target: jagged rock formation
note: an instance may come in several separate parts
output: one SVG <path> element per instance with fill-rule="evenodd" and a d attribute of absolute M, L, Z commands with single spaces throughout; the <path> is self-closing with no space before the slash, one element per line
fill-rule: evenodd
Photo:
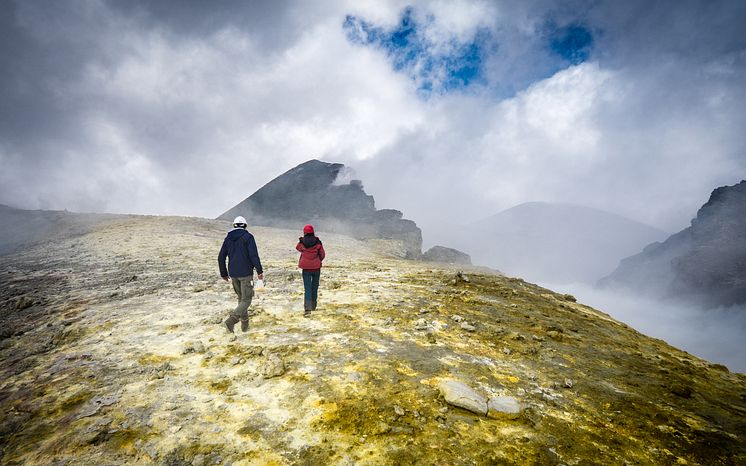
<path fill-rule="evenodd" d="M 706 464 L 746 464 L 746 377 L 645 336 L 601 312 L 524 281 L 465 267 L 396 259 L 397 241 L 361 241 L 335 234 L 325 235 L 328 247 L 318 309 L 311 319 L 303 318 L 302 289 L 295 254 L 289 252 L 298 231 L 263 227 L 253 228 L 265 268 L 266 290 L 255 293 L 250 332 L 229 337 L 220 324 L 236 301 L 232 288 L 217 277 L 216 255 L 228 226 L 223 220 L 132 216 L 106 220 L 82 236 L 57 236 L 53 247 L 43 244 L 0 257 L 0 449 L 0 464 Z M 487 414 L 465 410 L 446 400 L 440 389 L 446 379 L 459 382 L 487 401 Z"/>
<path fill-rule="evenodd" d="M 467 254 L 455 249 L 436 245 L 424 252 L 421 258 L 425 261 L 434 262 L 440 262 L 452 264 L 459 264 L 470 265 L 472 264 L 470 256 Z"/>
<path fill-rule="evenodd" d="M 348 233 L 358 238 L 376 238 L 395 239 L 402 242 L 405 257 L 415 259 L 421 256 L 422 232 L 413 221 L 404 219 L 401 212 L 390 209 L 376 210 L 373 197 L 365 193 L 360 180 L 345 179 L 350 176 L 350 170 L 342 164 L 310 160 L 290 170 L 271 181 L 243 201 L 217 218 L 230 220 L 241 214 L 253 225 L 277 226 L 300 229 L 304 223 L 313 223 L 317 230 Z"/>
<path fill-rule="evenodd" d="M 432 233 L 436 242 L 451 245 L 469 254 L 479 264 L 496 268 L 508 274 L 530 280 L 556 284 L 581 282 L 591 284 L 612 271 L 618 264 L 620 259 L 638 251 L 645 245 L 668 237 L 667 233 L 644 224 L 605 211 L 577 205 L 540 202 L 529 202 L 511 208 L 461 229 L 455 228 L 445 228 Z"/>
<path fill-rule="evenodd" d="M 708 202 L 700 208 L 690 226 L 661 243 L 651 243 L 640 253 L 622 260 L 617 269 L 609 276 L 599 281 L 600 287 L 625 288 L 660 297 L 682 299 L 711 307 L 746 303 L 746 180 L 735 185 L 716 188 L 712 193 Z"/>

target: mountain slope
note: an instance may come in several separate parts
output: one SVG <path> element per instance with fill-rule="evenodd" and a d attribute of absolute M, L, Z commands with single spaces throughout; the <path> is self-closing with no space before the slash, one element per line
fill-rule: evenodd
<path fill-rule="evenodd" d="M 295 167 L 274 179 L 217 218 L 231 220 L 239 215 L 245 216 L 251 225 L 279 226 L 299 229 L 303 224 L 312 222 L 318 230 L 348 233 L 359 238 L 388 238 L 400 240 L 404 247 L 406 257 L 415 259 L 421 257 L 422 232 L 413 221 L 404 219 L 401 212 L 391 209 L 377 210 L 372 196 L 366 194 L 359 180 L 347 179 L 352 172 L 342 164 L 310 160 Z"/>
<path fill-rule="evenodd" d="M 231 288 L 217 277 L 216 255 L 228 225 L 223 221 L 182 218 L 129 217 L 108 220 L 83 236 L 58 238 L 53 249 L 44 245 L 0 258 L 1 327 L 0 362 L 0 463 L 7 464 L 114 464 L 135 463 L 182 464 L 484 464 L 669 464 L 743 464 L 746 460 L 746 378 L 645 336 L 598 311 L 521 280 L 477 271 L 455 279 L 456 268 L 397 259 L 398 244 L 383 240 L 360 241 L 337 235 L 324 235 L 327 258 L 322 274 L 319 309 L 310 320 L 302 317 L 302 285 L 296 269 L 296 230 L 253 228 L 266 270 L 267 289 L 255 295 L 250 333 L 229 339 L 219 324 L 236 301 Z M 515 397 L 523 408 L 518 418 L 490 418 L 447 404 L 437 388 L 442 379 L 458 379 L 485 395 Z"/>
<path fill-rule="evenodd" d="M 15 251 L 26 246 L 45 241 L 49 241 L 58 236 L 78 235 L 87 232 L 97 224 L 107 219 L 116 217 L 116 215 L 108 214 L 97 214 L 75 213 L 64 211 L 35 210 L 33 211 L 14 208 L 0 204 L 0 255 Z"/>
<path fill-rule="evenodd" d="M 717 188 L 712 193 L 708 201 L 699 210 L 689 227 L 673 235 L 661 243 L 653 243 L 647 246 L 638 254 L 622 260 L 617 269 L 598 283 L 601 287 L 626 288 L 660 297 L 683 299 L 696 302 L 711 307 L 746 303 L 746 180 L 738 184 Z"/>
<path fill-rule="evenodd" d="M 608 212 L 577 205 L 530 202 L 516 206 L 473 224 L 462 230 L 461 239 L 453 239 L 452 244 L 470 254 L 475 262 L 497 268 L 511 275 L 524 277 L 532 280 L 553 283 L 570 283 L 575 282 L 594 283 L 615 268 L 619 260 L 653 241 L 664 238 L 667 234 L 654 228 Z"/>

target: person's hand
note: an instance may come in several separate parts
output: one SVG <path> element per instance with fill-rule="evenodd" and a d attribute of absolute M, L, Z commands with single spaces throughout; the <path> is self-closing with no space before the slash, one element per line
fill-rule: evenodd
<path fill-rule="evenodd" d="M 263 272 L 262 274 L 258 274 L 257 277 L 259 280 L 263 280 L 264 278 Z"/>
<path fill-rule="evenodd" d="M 229 280 L 229 278 L 227 277 L 220 277 L 226 282 L 230 281 Z"/>
<path fill-rule="evenodd" d="M 302 242 L 302 239 L 304 238 L 300 237 L 298 238 L 299 242 Z"/>

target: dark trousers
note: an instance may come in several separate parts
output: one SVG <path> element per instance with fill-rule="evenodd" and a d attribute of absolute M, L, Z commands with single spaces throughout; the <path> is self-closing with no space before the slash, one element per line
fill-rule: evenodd
<path fill-rule="evenodd" d="M 237 318 L 243 320 L 248 319 L 248 308 L 250 307 L 254 293 L 253 286 L 253 277 L 249 276 L 250 277 L 231 277 L 232 284 L 235 292 L 238 298 L 238 304 L 232 314 Z"/>
<path fill-rule="evenodd" d="M 303 270 L 302 274 L 305 292 L 305 306 L 306 310 L 315 310 L 317 299 L 320 276 L 320 271 L 310 272 L 312 271 Z"/>

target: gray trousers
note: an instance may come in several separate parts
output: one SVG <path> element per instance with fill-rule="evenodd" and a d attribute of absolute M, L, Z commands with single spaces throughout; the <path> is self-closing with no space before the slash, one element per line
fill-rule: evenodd
<path fill-rule="evenodd" d="M 254 293 L 252 276 L 247 277 L 231 277 L 233 288 L 238 297 L 238 304 L 233 313 L 234 316 L 242 320 L 248 319 L 248 309 L 252 301 Z"/>

